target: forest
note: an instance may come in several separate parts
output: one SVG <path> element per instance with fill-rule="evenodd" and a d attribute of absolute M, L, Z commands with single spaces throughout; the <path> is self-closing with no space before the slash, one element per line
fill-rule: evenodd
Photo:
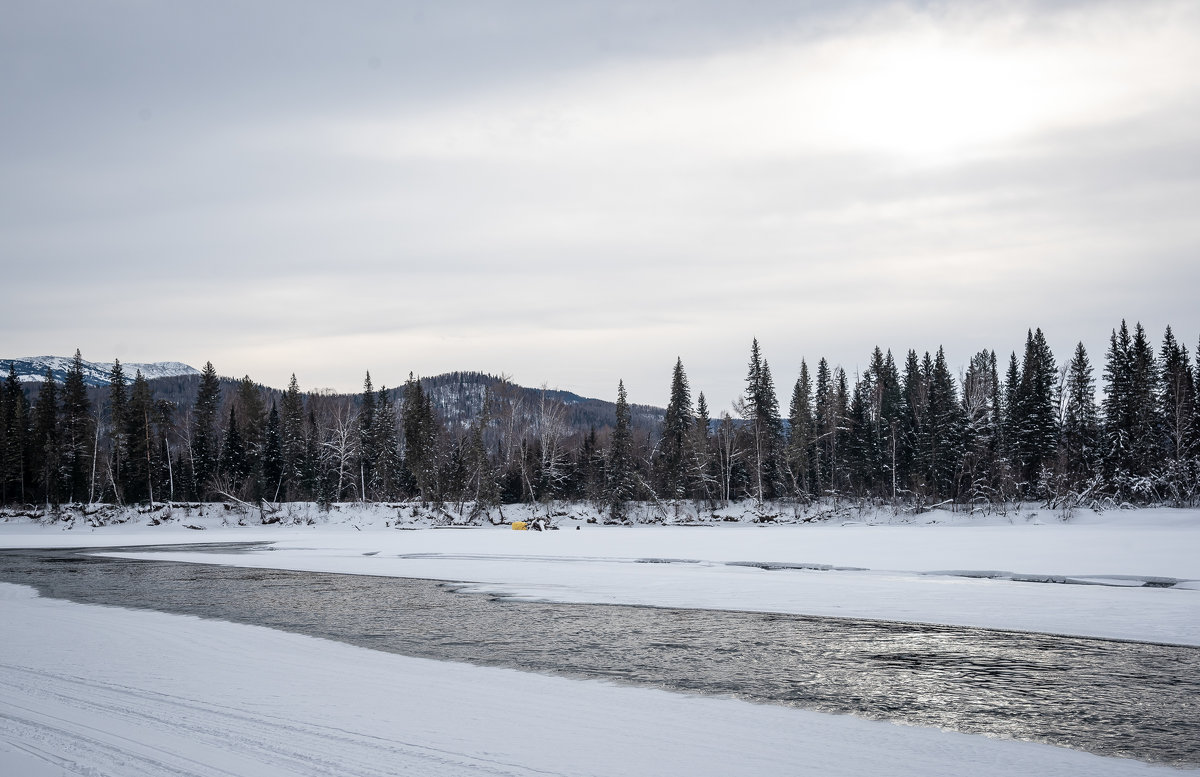
<path fill-rule="evenodd" d="M 251 380 L 222 380 L 209 362 L 198 378 L 149 380 L 114 363 L 106 388 L 87 388 L 79 351 L 62 382 L 21 383 L 12 368 L 0 389 L 0 503 L 8 505 L 238 501 L 254 504 L 289 502 L 458 502 L 478 514 L 497 504 L 591 501 L 620 522 L 632 502 L 690 500 L 713 507 L 748 498 L 760 503 L 828 499 L 985 512 L 1023 501 L 1063 510 L 1131 504 L 1196 505 L 1200 498 L 1200 347 L 1195 362 L 1168 326 L 1157 349 L 1139 322 L 1131 330 L 1124 321 L 1111 334 L 1100 378 L 1082 343 L 1059 365 L 1040 329 L 1028 331 L 1023 354 L 1012 353 L 1004 367 L 992 350 L 979 351 L 956 377 L 943 354 L 909 350 L 902 362 L 876 347 L 864 372 L 852 377 L 822 357 L 812 370 L 802 361 L 784 413 L 768 361 L 752 341 L 743 395 L 729 411 L 712 418 L 703 392 L 694 397 L 681 359 L 670 370 L 670 400 L 665 410 L 629 405 L 623 382 L 617 381 L 615 407 L 560 391 L 524 389 L 503 378 L 471 373 L 408 380 L 402 388 L 374 388 L 368 372 L 360 395 L 302 392 L 294 376 L 282 392 Z"/>

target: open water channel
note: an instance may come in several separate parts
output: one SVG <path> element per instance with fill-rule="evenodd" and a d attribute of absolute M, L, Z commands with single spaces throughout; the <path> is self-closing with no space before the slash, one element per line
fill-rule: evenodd
<path fill-rule="evenodd" d="M 694 693 L 711 694 L 1066 746 L 1101 754 L 1185 766 L 1200 766 L 1200 648 L 959 627 L 755 613 L 628 606 L 526 603 L 456 592 L 455 585 L 426 580 L 273 570 L 103 558 L 80 551 L 0 551 L 0 580 L 34 586 L 42 595 L 86 603 L 153 609 L 265 626 L 407 655 L 609 680 Z"/>

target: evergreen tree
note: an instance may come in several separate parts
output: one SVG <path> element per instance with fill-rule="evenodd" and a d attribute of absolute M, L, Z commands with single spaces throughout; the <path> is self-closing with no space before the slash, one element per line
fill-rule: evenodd
<path fill-rule="evenodd" d="M 831 374 L 827 360 L 823 356 L 818 363 L 815 389 L 812 462 L 814 475 L 813 480 L 815 495 L 819 496 L 834 488 L 832 481 L 833 464 L 830 453 L 836 446 L 835 433 L 837 426 L 834 391 L 831 381 Z"/>
<path fill-rule="evenodd" d="M 90 465 L 93 453 L 93 428 L 81 354 L 78 348 L 65 376 L 62 394 L 61 421 L 61 448 L 64 495 L 69 502 L 81 501 L 90 494 Z"/>
<path fill-rule="evenodd" d="M 410 374 L 404 389 L 402 420 L 404 435 L 404 465 L 412 480 L 415 490 L 424 501 L 440 499 L 438 485 L 439 463 L 437 459 L 440 426 L 433 408 L 432 399 L 419 381 Z"/>
<path fill-rule="evenodd" d="M 267 413 L 260 388 L 247 374 L 238 383 L 234 404 L 240 424 L 239 433 L 243 447 L 242 466 L 245 481 L 243 491 L 249 498 L 256 500 L 261 499 L 268 486 L 263 467 Z M 270 488 L 274 488 L 273 481 Z"/>
<path fill-rule="evenodd" d="M 786 449 L 786 462 L 792 479 L 793 493 L 802 498 L 812 497 L 813 493 L 811 478 L 812 454 L 814 444 L 812 400 L 812 387 L 806 363 L 802 358 L 799 377 L 795 383 L 789 408 L 789 427 L 790 433 Z"/>
<path fill-rule="evenodd" d="M 1135 325 L 1131 348 L 1131 392 L 1133 419 L 1131 441 L 1134 457 L 1141 465 L 1133 472 L 1137 476 L 1149 479 L 1158 470 L 1162 456 L 1161 438 L 1162 420 L 1159 412 L 1161 404 L 1158 395 L 1158 367 L 1153 348 L 1140 322 Z M 1148 496 L 1150 491 L 1148 487 L 1145 492 Z"/>
<path fill-rule="evenodd" d="M 62 491 L 61 450 L 59 431 L 59 421 L 58 387 L 48 366 L 33 412 L 34 420 L 33 443 L 32 447 L 33 469 L 42 500 L 56 508 L 60 504 Z"/>
<path fill-rule="evenodd" d="M 1157 467 L 1160 441 L 1157 420 L 1158 401 L 1155 395 L 1156 364 L 1141 324 L 1136 324 L 1135 333 L 1131 338 L 1126 322 L 1122 321 L 1121 328 L 1112 332 L 1105 373 L 1106 393 L 1104 404 L 1104 429 L 1106 447 L 1105 470 L 1111 489 L 1125 498 L 1150 498 L 1155 493 L 1151 475 Z"/>
<path fill-rule="evenodd" d="M 234 407 L 230 407 L 228 421 L 222 443 L 219 461 L 219 470 L 222 477 L 228 484 L 231 494 L 239 494 L 249 473 L 246 446 L 239 428 L 238 418 Z"/>
<path fill-rule="evenodd" d="M 24 502 L 26 498 L 25 494 L 29 432 L 28 427 L 29 412 L 26 399 L 17 377 L 14 364 L 10 361 L 8 375 L 0 392 L 3 397 L 3 409 L 0 413 L 0 422 L 4 429 L 3 445 L 0 449 L 0 503 L 8 503 L 14 499 Z"/>
<path fill-rule="evenodd" d="M 707 401 L 703 392 L 698 392 L 693 437 L 691 448 L 693 459 L 692 469 L 693 477 L 693 496 L 706 501 L 712 499 L 712 489 L 713 481 L 710 433 L 711 420 Z"/>
<path fill-rule="evenodd" d="M 377 397 L 368 370 L 365 376 L 361 398 L 358 429 L 360 437 L 358 447 L 359 455 L 357 464 L 359 481 L 363 500 L 367 498 L 366 484 L 374 482 L 374 470 L 378 454 L 378 444 L 374 437 L 376 430 L 375 419 L 377 403 Z"/>
<path fill-rule="evenodd" d="M 847 482 L 850 490 L 861 497 L 870 493 L 875 487 L 880 470 L 878 466 L 878 451 L 875 447 L 877 440 L 874 418 L 872 414 L 871 397 L 874 392 L 872 375 L 869 371 L 866 375 L 855 381 L 845 421 L 848 432 L 844 448 Z"/>
<path fill-rule="evenodd" d="M 193 409 L 190 445 L 194 483 L 197 498 L 204 499 L 209 494 L 216 471 L 219 452 L 216 423 L 220 400 L 220 386 L 219 379 L 211 362 L 206 362 L 201 374 Z"/>
<path fill-rule="evenodd" d="M 1100 427 L 1098 411 L 1095 402 L 1095 383 L 1092 367 L 1084 346 L 1081 341 L 1077 346 L 1068 368 L 1062 437 L 1064 464 L 1068 487 L 1078 490 L 1096 473 L 1100 459 Z"/>
<path fill-rule="evenodd" d="M 1193 454 L 1192 446 L 1194 437 L 1192 425 L 1195 414 L 1196 390 L 1195 380 L 1192 374 L 1190 358 L 1187 349 L 1176 342 L 1170 326 L 1166 330 L 1160 353 L 1161 365 L 1161 416 L 1164 421 L 1162 447 L 1167 459 L 1179 467 Z"/>
<path fill-rule="evenodd" d="M 618 522 L 627 519 L 627 502 L 634 498 L 636 481 L 631 422 L 631 414 L 623 381 L 619 381 L 616 405 L 616 421 L 610 440 L 606 472 L 607 494 L 611 519 Z"/>
<path fill-rule="evenodd" d="M 955 484 L 957 472 L 963 455 L 962 431 L 963 421 L 954 381 L 947 366 L 943 348 L 939 347 L 929 378 L 927 418 L 928 422 L 929 462 L 928 482 L 937 496 L 943 498 L 952 498 L 956 497 Z"/>
<path fill-rule="evenodd" d="M 372 420 L 372 429 L 369 436 L 372 443 L 374 463 L 370 488 L 376 499 L 392 499 L 398 497 L 402 474 L 402 464 L 399 445 L 399 424 L 395 405 L 386 389 L 381 387 L 376 398 L 376 405 Z"/>
<path fill-rule="evenodd" d="M 124 498 L 122 487 L 124 482 L 123 465 L 125 454 L 125 433 L 127 422 L 127 407 L 126 380 L 119 360 L 115 360 L 109 376 L 108 402 L 109 410 L 108 414 L 111 445 L 109 472 L 110 485 L 114 490 L 113 498 L 120 504 Z"/>
<path fill-rule="evenodd" d="M 1057 425 L 1057 369 L 1054 358 L 1040 329 L 1028 332 L 1019 384 L 1016 388 L 1009 421 L 1012 448 L 1027 497 L 1039 493 L 1044 470 L 1055 462 L 1059 435 Z"/>
<path fill-rule="evenodd" d="M 135 374 L 125 415 L 126 422 L 123 437 L 125 445 L 122 491 L 129 502 L 152 502 L 154 498 L 153 478 L 155 473 L 155 463 L 154 458 L 157 448 L 152 437 L 152 422 L 153 404 L 149 384 L 139 369 Z"/>
<path fill-rule="evenodd" d="M 928 470 L 926 453 L 928 436 L 927 419 L 928 397 L 928 381 L 915 350 L 910 349 L 907 354 L 903 381 L 901 435 L 898 455 L 899 481 L 904 484 L 905 490 L 925 496 L 925 476 Z M 929 362 L 928 353 L 925 360 Z"/>
<path fill-rule="evenodd" d="M 297 500 L 305 487 L 306 436 L 304 429 L 304 403 L 295 374 L 292 373 L 288 387 L 282 396 L 279 418 L 279 429 L 281 449 L 282 470 L 281 474 L 283 486 L 281 492 L 286 500 Z"/>
<path fill-rule="evenodd" d="M 262 458 L 262 468 L 264 487 L 263 496 L 277 502 L 283 492 L 284 462 L 282 444 L 280 415 L 275 403 L 272 402 L 266 424 L 264 435 L 264 446 Z"/>
<path fill-rule="evenodd" d="M 963 478 L 960 492 L 972 505 L 991 504 L 998 500 L 997 468 L 1000 451 L 1001 404 L 996 355 L 994 351 L 983 350 L 973 356 L 964 377 L 962 401 L 963 441 L 964 456 L 962 467 Z"/>
<path fill-rule="evenodd" d="M 754 496 L 758 502 L 773 498 L 782 491 L 781 464 L 780 459 L 783 437 L 778 402 L 769 365 L 761 356 L 757 339 L 754 339 L 746 381 L 747 385 L 743 401 L 742 412 L 748 424 Z"/>
<path fill-rule="evenodd" d="M 690 390 L 681 359 L 677 358 L 673 371 L 669 402 L 665 412 L 662 434 L 654 461 L 662 496 L 671 499 L 681 499 L 686 497 L 692 486 L 693 458 L 691 448 L 694 438 L 694 418 Z"/>

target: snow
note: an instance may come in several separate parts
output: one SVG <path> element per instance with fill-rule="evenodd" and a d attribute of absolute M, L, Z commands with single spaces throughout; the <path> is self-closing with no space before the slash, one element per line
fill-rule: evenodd
<path fill-rule="evenodd" d="M 7 627 L 0 645 L 0 774 L 39 777 L 46 775 L 331 775 L 718 775 L 731 774 L 842 775 L 1115 775 L 1172 774 L 1180 771 L 1037 744 L 999 740 L 785 708 L 405 657 L 257 627 L 167 614 L 46 600 L 24 586 L 0 584 L 0 612 Z"/>
<path fill-rule="evenodd" d="M 76 546 L 267 540 L 271 548 L 247 553 L 199 553 L 182 548 L 152 557 L 202 563 L 409 577 L 466 582 L 465 590 L 539 601 L 609 603 L 745 610 L 974 626 L 1200 646 L 1200 510 L 1159 509 L 1078 514 L 1065 523 L 1053 514 L 1036 513 L 987 519 L 938 517 L 939 523 L 871 525 L 810 524 L 608 527 L 559 519 L 560 532 L 516 532 L 505 526 L 457 530 L 396 531 L 381 514 L 345 506 L 332 522 L 310 526 L 236 526 L 215 515 L 188 518 L 159 526 L 128 525 L 65 530 L 18 522 L 0 523 L 0 546 Z M 509 520 L 533 516 L 505 507 Z M 179 527 L 182 523 L 209 527 L 204 533 Z"/>

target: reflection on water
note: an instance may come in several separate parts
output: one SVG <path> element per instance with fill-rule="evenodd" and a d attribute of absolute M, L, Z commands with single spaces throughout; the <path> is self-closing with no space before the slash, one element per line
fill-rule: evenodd
<path fill-rule="evenodd" d="M 148 608 L 266 626 L 409 655 L 595 678 L 753 700 L 1062 745 L 1104 754 L 1193 766 L 1200 763 L 1200 649 L 965 628 L 751 613 L 601 605 L 559 605 L 513 602 L 454 592 L 454 587 L 432 581 L 79 557 L 67 552 L 0 552 L 0 580 L 34 585 L 44 595 L 82 602 Z"/>

